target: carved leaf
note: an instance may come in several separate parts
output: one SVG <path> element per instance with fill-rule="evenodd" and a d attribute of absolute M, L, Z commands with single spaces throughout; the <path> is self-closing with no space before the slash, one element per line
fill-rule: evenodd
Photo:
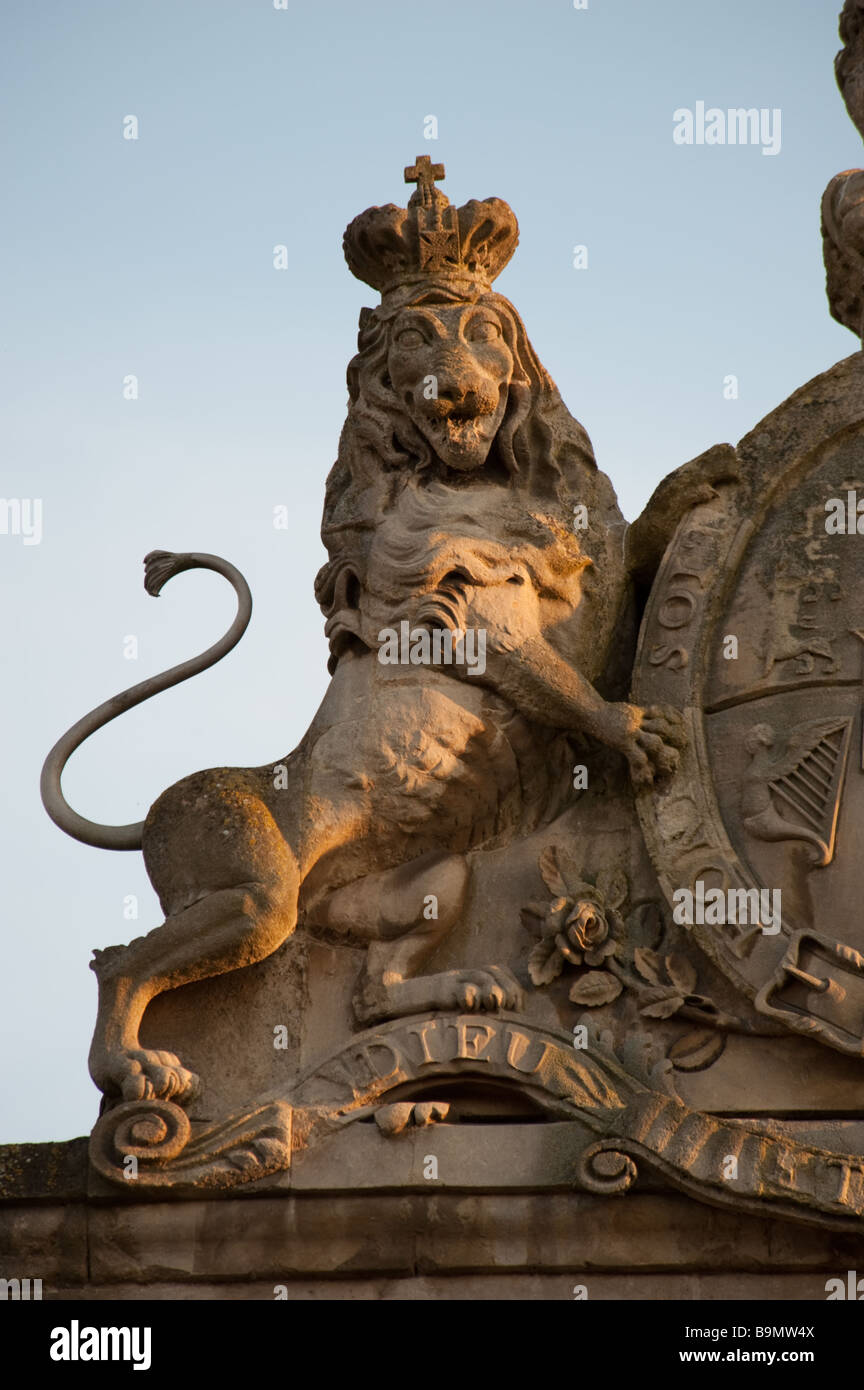
<path fill-rule="evenodd" d="M 596 966 L 601 965 L 606 958 L 615 955 L 617 951 L 616 943 L 608 939 L 597 947 L 585 952 L 585 963 L 591 966 Z"/>
<path fill-rule="evenodd" d="M 541 876 L 547 887 L 554 897 L 564 897 L 568 896 L 568 890 L 558 866 L 555 846 L 548 846 L 539 856 L 538 865 Z"/>
<path fill-rule="evenodd" d="M 659 1019 L 668 1018 L 675 1014 L 685 1001 L 683 996 L 672 991 L 664 992 L 664 996 L 643 1006 L 639 1012 L 644 1016 Z"/>
<path fill-rule="evenodd" d="M 622 869 L 616 869 L 606 873 L 601 872 L 598 876 L 598 889 L 602 892 L 606 906 L 612 909 L 617 909 L 623 904 L 627 897 L 629 889 L 627 876 Z"/>
<path fill-rule="evenodd" d="M 703 1017 L 706 1024 L 717 1026 L 716 1021 L 721 1012 L 712 1000 L 704 996 L 689 994 L 687 998 L 688 1008 L 697 1010 Z"/>
<path fill-rule="evenodd" d="M 622 1043 L 614 1049 L 620 1061 L 633 1076 L 652 1085 L 652 1073 L 658 1062 L 664 1058 L 658 1058 L 656 1040 L 651 1034 L 629 1031 Z M 671 1072 L 671 1064 L 666 1063 L 667 1067 Z"/>
<path fill-rule="evenodd" d="M 709 1029 L 696 1029 L 677 1039 L 668 1049 L 667 1056 L 677 1071 L 691 1072 L 702 1070 L 713 1064 L 723 1053 L 725 1046 L 725 1035 Z"/>
<path fill-rule="evenodd" d="M 648 1081 L 650 1088 L 670 1095 L 676 1100 L 680 1099 L 677 1092 L 674 1077 L 674 1069 L 669 1059 L 662 1056 L 651 1069 Z"/>
<path fill-rule="evenodd" d="M 622 984 L 616 977 L 605 971 L 593 970 L 576 981 L 570 990 L 569 997 L 572 1002 L 592 1007 L 599 1007 L 613 1001 L 622 992 Z"/>
<path fill-rule="evenodd" d="M 653 948 L 659 944 L 663 929 L 663 916 L 656 902 L 647 902 L 640 904 L 629 913 L 627 919 L 627 932 L 634 945 Z"/>
<path fill-rule="evenodd" d="M 665 957 L 665 964 L 669 979 L 679 992 L 685 995 L 695 993 L 697 974 L 695 967 L 687 958 L 679 954 L 672 954 Z"/>
<path fill-rule="evenodd" d="M 536 936 L 541 934 L 548 904 L 534 901 L 529 903 L 521 909 L 520 917 L 524 928 Z"/>
<path fill-rule="evenodd" d="M 634 965 L 638 973 L 646 980 L 653 984 L 660 984 L 661 960 L 654 950 L 646 947 L 637 947 L 634 952 Z"/>
<path fill-rule="evenodd" d="M 535 986 L 539 987 L 550 983 L 560 975 L 563 965 L 563 958 L 557 948 L 554 938 L 547 937 L 535 944 L 528 957 L 528 970 L 530 978 Z"/>

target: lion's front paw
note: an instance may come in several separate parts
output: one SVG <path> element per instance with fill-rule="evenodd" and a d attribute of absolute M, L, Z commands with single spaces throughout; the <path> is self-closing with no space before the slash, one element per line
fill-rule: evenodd
<path fill-rule="evenodd" d="M 365 1023 L 434 1010 L 483 1011 L 511 1010 L 518 1011 L 522 1009 L 522 990 L 512 973 L 504 966 L 492 965 L 484 968 L 452 970 L 366 988 L 357 999 L 355 1006 L 360 1020 Z"/>
<path fill-rule="evenodd" d="M 481 969 L 454 970 L 429 979 L 439 982 L 438 998 L 432 1007 L 453 1008 L 469 1011 L 519 1010 L 522 1006 L 522 991 L 516 979 L 508 969 L 501 966 L 492 965 Z"/>
<path fill-rule="evenodd" d="M 677 768 L 679 760 L 679 750 L 686 745 L 686 734 L 681 713 L 670 706 L 650 706 L 642 710 L 636 710 L 638 722 L 624 750 L 627 757 L 633 782 L 637 786 L 650 786 L 658 777 L 671 775 Z"/>
<path fill-rule="evenodd" d="M 163 1099 L 186 1105 L 196 1095 L 199 1087 L 199 1077 L 182 1066 L 177 1056 L 170 1052 L 130 1047 L 111 1054 L 91 1056 L 90 1069 L 94 1082 L 106 1094 L 120 1094 L 124 1101 Z"/>

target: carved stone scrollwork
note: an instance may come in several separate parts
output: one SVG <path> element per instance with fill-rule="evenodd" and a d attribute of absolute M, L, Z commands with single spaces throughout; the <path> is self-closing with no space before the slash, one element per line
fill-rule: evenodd
<path fill-rule="evenodd" d="M 154 1172 L 177 1158 L 187 1145 L 191 1134 L 191 1125 L 186 1112 L 168 1101 L 155 1100 L 123 1104 L 102 1115 L 92 1131 L 90 1153 L 94 1165 L 105 1177 L 115 1177 L 142 1167 L 152 1167 Z M 130 1158 L 136 1160 L 134 1165 L 126 1164 Z"/>
<path fill-rule="evenodd" d="M 380 1116 L 379 1129 L 391 1137 L 411 1126 L 448 1122 L 446 1102 L 416 1099 L 421 1091 L 488 1078 L 521 1092 L 547 1120 L 573 1121 L 574 1186 L 599 1195 L 622 1195 L 632 1188 L 643 1166 L 701 1201 L 847 1229 L 858 1227 L 864 1208 L 864 1160 L 858 1155 L 833 1152 L 773 1134 L 753 1122 L 729 1121 L 690 1108 L 668 1090 L 669 1063 L 655 1058 L 648 1038 L 632 1036 L 616 1049 L 609 1033 L 589 1033 L 586 1047 L 577 1049 L 567 1035 L 532 1026 L 513 1016 L 494 1019 L 452 1014 L 402 1020 L 365 1034 L 309 1072 L 287 1100 L 276 1100 L 195 1133 L 181 1109 L 167 1101 L 144 1101 L 121 1105 L 101 1116 L 91 1139 L 91 1157 L 96 1170 L 117 1185 L 190 1191 L 233 1187 L 289 1168 L 292 1148 L 311 1149 L 357 1121 Z M 595 1136 L 585 1145 L 586 1127 Z"/>
<path fill-rule="evenodd" d="M 164 1100 L 141 1101 L 119 1105 L 102 1115 L 93 1130 L 90 1143 L 91 1163 L 104 1178 L 147 1187 L 166 1186 L 225 1187 L 256 1179 L 290 1167 L 292 1107 L 278 1101 L 202 1129 L 193 1137 L 189 1118 L 179 1106 Z"/>
<path fill-rule="evenodd" d="M 579 1187 L 604 1196 L 625 1194 L 632 1186 L 638 1175 L 637 1165 L 629 1155 L 616 1147 L 614 1141 L 602 1140 L 591 1145 L 580 1154 L 577 1161 L 575 1177 Z"/>

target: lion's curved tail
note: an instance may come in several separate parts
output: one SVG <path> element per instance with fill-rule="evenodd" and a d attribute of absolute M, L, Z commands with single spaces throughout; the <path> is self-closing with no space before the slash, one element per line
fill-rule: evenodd
<path fill-rule="evenodd" d="M 250 590 L 242 574 L 226 560 L 212 554 L 152 551 L 145 558 L 145 589 L 157 598 L 165 583 L 176 574 L 194 568 L 211 569 L 228 579 L 238 596 L 238 610 L 233 622 L 222 638 L 204 652 L 118 694 L 87 714 L 65 733 L 48 754 L 41 774 L 41 795 L 46 810 L 54 823 L 75 839 L 96 847 L 115 850 L 141 849 L 143 822 L 114 827 L 92 822 L 79 815 L 68 805 L 61 787 L 62 773 L 70 757 L 90 735 L 133 707 L 205 670 L 220 661 L 241 640 L 251 616 L 252 602 Z"/>

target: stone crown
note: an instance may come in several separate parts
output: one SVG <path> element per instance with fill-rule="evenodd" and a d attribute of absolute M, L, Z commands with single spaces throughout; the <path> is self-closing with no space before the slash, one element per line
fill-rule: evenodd
<path fill-rule="evenodd" d="M 406 209 L 392 204 L 369 208 L 354 219 L 346 229 L 342 247 L 351 273 L 386 296 L 430 282 L 487 290 L 512 257 L 518 242 L 518 223 L 509 205 L 500 199 L 471 200 L 457 209 L 434 183 L 444 177 L 444 165 L 433 165 L 428 155 L 418 157 L 414 166 L 405 169 L 405 181 L 418 183 Z"/>

